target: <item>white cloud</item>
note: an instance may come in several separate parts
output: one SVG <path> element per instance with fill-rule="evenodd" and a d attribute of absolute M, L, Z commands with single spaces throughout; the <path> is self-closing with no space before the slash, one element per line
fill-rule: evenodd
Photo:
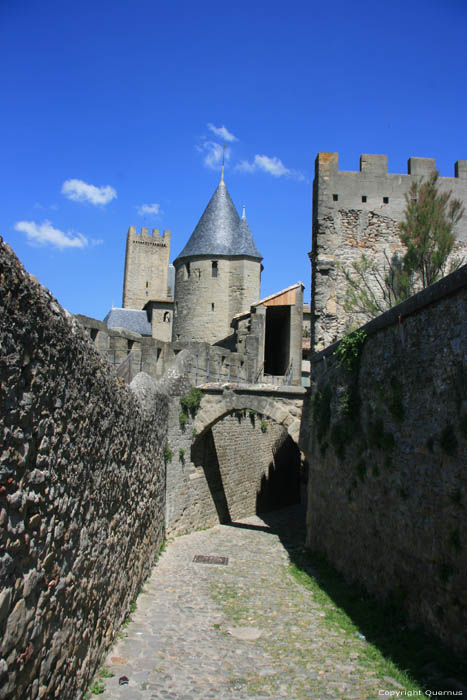
<path fill-rule="evenodd" d="M 137 207 L 138 215 L 143 216 L 146 214 L 150 214 L 157 215 L 162 213 L 159 203 L 154 203 L 150 204 L 143 204 Z"/>
<path fill-rule="evenodd" d="M 220 127 L 216 127 L 211 123 L 206 124 L 210 130 L 217 136 L 225 142 L 233 142 L 239 140 L 233 134 L 229 132 L 227 128 L 224 125 Z"/>
<path fill-rule="evenodd" d="M 88 246 L 89 242 L 87 238 L 80 233 L 64 232 L 58 229 L 54 228 L 50 221 L 46 220 L 40 224 L 30 221 L 20 221 L 15 224 L 15 230 L 25 233 L 31 245 L 51 245 L 61 250 L 68 248 L 83 248 Z M 91 241 L 95 244 L 102 241 Z"/>
<path fill-rule="evenodd" d="M 287 168 L 278 157 L 269 157 L 265 155 L 256 154 L 252 163 L 244 160 L 237 164 L 236 169 L 238 171 L 251 173 L 259 171 L 263 171 L 275 177 L 283 177 L 281 176 L 291 177 L 299 181 L 303 181 L 306 179 L 303 174 L 298 171 Z"/>
<path fill-rule="evenodd" d="M 107 204 L 117 196 L 116 190 L 109 185 L 98 187 L 88 184 L 81 180 L 75 179 L 69 179 L 64 182 L 62 186 L 61 193 L 71 200 L 81 202 L 89 202 L 94 205 L 103 205 Z"/>
<path fill-rule="evenodd" d="M 229 161 L 230 157 L 229 149 L 224 149 L 222 145 L 212 141 L 205 141 L 201 146 L 197 146 L 198 151 L 205 153 L 203 161 L 205 166 L 216 171 L 222 163 L 223 151 L 225 152 L 224 157 L 226 162 Z"/>

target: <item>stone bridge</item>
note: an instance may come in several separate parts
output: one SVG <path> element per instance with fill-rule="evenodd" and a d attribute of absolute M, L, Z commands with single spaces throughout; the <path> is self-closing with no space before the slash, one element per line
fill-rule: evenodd
<path fill-rule="evenodd" d="M 249 410 L 268 417 L 286 428 L 293 441 L 298 444 L 303 399 L 306 389 L 301 386 L 254 384 L 228 384 L 211 383 L 198 386 L 204 395 L 194 421 L 194 428 L 200 437 L 218 421 L 231 412 Z"/>

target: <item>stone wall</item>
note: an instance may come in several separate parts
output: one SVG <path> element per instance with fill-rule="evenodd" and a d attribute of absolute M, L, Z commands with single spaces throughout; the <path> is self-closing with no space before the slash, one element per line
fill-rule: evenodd
<path fill-rule="evenodd" d="M 256 352 L 233 352 L 225 348 L 197 342 L 178 342 L 168 343 L 149 337 L 145 337 L 128 330 L 108 328 L 104 322 L 78 314 L 77 319 L 84 327 L 98 350 L 107 357 L 116 372 L 125 361 L 129 365 L 131 378 L 139 372 L 145 372 L 158 382 L 174 365 L 179 354 L 185 349 L 189 350 L 193 360 L 188 370 L 192 383 L 196 384 L 208 381 L 232 381 L 241 382 L 254 381 L 257 374 L 258 361 Z"/>
<path fill-rule="evenodd" d="M 273 400 L 272 395 L 278 392 L 268 387 L 264 390 L 272 396 L 239 395 L 225 387 L 208 389 L 195 416 L 189 416 L 184 426 L 180 425 L 181 404 L 174 400 L 171 405 L 169 419 L 168 444 L 172 455 L 167 467 L 166 527 L 169 534 L 185 532 L 252 515 L 259 510 L 282 506 L 298 501 L 300 457 L 296 443 L 291 434 L 298 439 L 295 427 L 299 422 L 302 400 L 301 387 L 289 388 L 290 398 Z"/>
<path fill-rule="evenodd" d="M 165 394 L 157 393 L 151 378 L 140 374 L 130 389 L 112 374 L 107 359 L 97 352 L 81 325 L 59 306 L 47 290 L 26 273 L 10 249 L 0 241 L 0 379 L 1 383 L 0 514 L 1 535 L 0 578 L 0 699 L 79 699 L 149 572 L 164 535 L 165 472 L 161 455 L 167 427 L 168 400 Z"/>
<path fill-rule="evenodd" d="M 350 362 L 350 370 L 339 363 L 335 344 L 312 359 L 312 385 L 304 406 L 300 443 L 310 463 L 308 503 L 307 546 L 323 553 L 351 581 L 355 581 L 380 598 L 394 596 L 404 605 L 411 624 L 420 624 L 454 648 L 467 649 L 467 600 L 465 583 L 467 572 L 467 272 L 466 266 L 369 323 L 365 328 L 368 335 L 358 364 Z"/>
<path fill-rule="evenodd" d="M 399 238 L 399 222 L 403 221 L 406 204 L 405 196 L 414 180 L 429 176 L 436 167 L 435 159 L 410 158 L 408 164 L 408 174 L 387 173 L 387 155 L 361 155 L 360 172 L 347 172 L 338 170 L 338 155 L 334 153 L 321 153 L 317 156 L 313 192 L 312 292 L 311 299 L 312 323 L 312 350 L 319 351 L 343 336 L 351 324 L 362 325 L 368 318 L 357 314 L 349 315 L 344 308 L 346 282 L 343 269 L 349 270 L 352 261 L 359 260 L 363 252 L 382 269 L 387 268 L 385 254 L 390 260 L 395 253 L 405 253 Z M 456 254 L 467 258 L 467 161 L 458 161 L 455 165 L 455 178 L 439 177 L 439 186 L 442 191 L 452 191 L 454 197 L 459 199 L 465 204 L 466 212 L 455 228 L 459 243 Z"/>

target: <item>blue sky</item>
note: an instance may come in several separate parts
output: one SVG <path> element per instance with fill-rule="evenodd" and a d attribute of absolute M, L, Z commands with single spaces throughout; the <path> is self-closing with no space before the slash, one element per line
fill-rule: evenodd
<path fill-rule="evenodd" d="M 262 296 L 302 280 L 309 294 L 312 216 L 311 195 L 315 155 L 320 151 L 338 151 L 340 169 L 358 170 L 360 153 L 387 153 L 390 171 L 404 173 L 409 156 L 435 157 L 441 175 L 453 176 L 454 161 L 467 158 L 467 43 L 467 5 L 465 0 L 345 1 L 265 1 L 225 3 L 207 1 L 155 0 L 0 0 L 0 92 L 1 98 L 0 233 L 27 267 L 71 312 L 102 318 L 112 305 L 121 305 L 125 239 L 129 225 L 172 230 L 172 260 L 182 250 L 218 183 L 220 173 L 217 155 L 225 134 L 229 142 L 226 183 L 239 212 L 244 203 L 253 236 L 264 257 Z"/>

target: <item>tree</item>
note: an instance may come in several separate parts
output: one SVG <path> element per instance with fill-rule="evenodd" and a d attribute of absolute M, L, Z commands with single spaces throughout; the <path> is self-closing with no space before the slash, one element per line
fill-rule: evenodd
<path fill-rule="evenodd" d="M 361 313 L 376 316 L 404 300 L 420 289 L 429 286 L 448 273 L 458 268 L 464 261 L 460 258 L 449 258 L 455 247 L 456 239 L 453 230 L 455 225 L 461 218 L 464 212 L 461 201 L 456 199 L 451 199 L 452 192 L 439 192 L 438 187 L 438 172 L 433 172 L 429 179 L 413 182 L 406 196 L 405 220 L 400 224 L 401 242 L 407 249 L 403 257 L 396 252 L 390 260 L 384 251 L 385 262 L 382 266 L 363 254 L 360 259 L 352 262 L 349 269 L 342 269 L 347 283 L 344 306 L 346 311 Z"/>
<path fill-rule="evenodd" d="M 464 209 L 460 200 L 451 199 L 452 192 L 438 192 L 438 174 L 435 170 L 427 181 L 413 182 L 406 197 L 405 219 L 400 226 L 402 243 L 406 246 L 407 250 L 404 260 L 404 267 L 417 276 L 423 289 L 432 284 L 445 275 L 447 270 L 451 271 L 459 267 L 462 261 L 457 258 L 448 268 L 448 259 L 454 248 L 456 240 L 453 228 L 463 215 Z"/>
<path fill-rule="evenodd" d="M 390 260 L 384 251 L 385 264 L 383 268 L 375 261 L 363 254 L 360 259 L 352 262 L 349 270 L 341 266 L 347 283 L 344 307 L 346 311 L 369 314 L 373 317 L 378 315 L 409 297 L 413 291 L 413 284 L 412 277 L 407 273 L 400 257 L 396 252 Z"/>

